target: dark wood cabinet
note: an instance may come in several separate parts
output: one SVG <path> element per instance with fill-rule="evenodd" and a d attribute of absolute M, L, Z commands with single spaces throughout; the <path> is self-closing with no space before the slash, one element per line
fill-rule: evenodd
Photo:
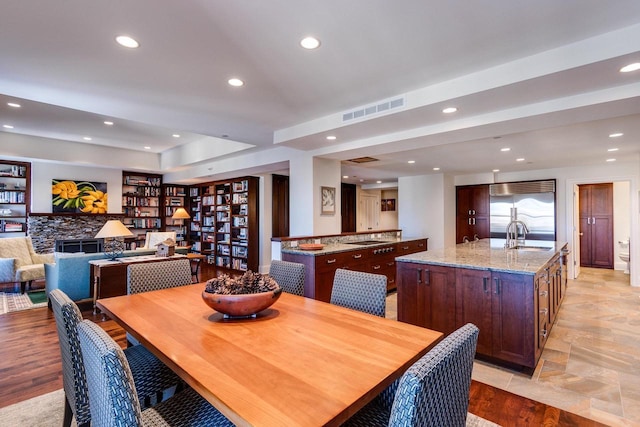
<path fill-rule="evenodd" d="M 405 262 L 397 262 L 398 294 L 398 320 L 440 331 L 446 334 L 468 323 L 474 323 L 480 330 L 477 346 L 477 354 L 495 360 L 534 369 L 543 349 L 563 298 L 563 287 L 560 256 L 556 256 L 535 275 Z"/>
<path fill-rule="evenodd" d="M 342 183 L 341 186 L 341 232 L 343 233 L 356 231 L 356 193 L 357 195 L 356 185 L 346 183 Z"/>
<path fill-rule="evenodd" d="M 480 239 L 490 237 L 490 206 L 489 185 L 484 184 L 482 185 L 460 186 L 456 187 L 456 243 L 462 243 L 466 238 L 473 241 L 476 236 Z"/>
<path fill-rule="evenodd" d="M 284 237 L 289 236 L 289 210 L 290 206 L 289 201 L 289 177 L 284 175 L 278 175 L 274 174 L 272 177 L 272 237 Z"/>
<path fill-rule="evenodd" d="M 305 264 L 305 275 L 304 296 L 322 301 L 329 302 L 330 300 L 335 272 L 339 268 L 348 269 L 384 275 L 387 277 L 387 291 L 395 290 L 398 279 L 395 258 L 399 256 L 427 250 L 427 238 L 377 246 L 361 248 L 329 254 L 319 254 L 282 252 L 282 260 Z"/>
<path fill-rule="evenodd" d="M 586 267 L 613 268 L 613 183 L 589 184 L 579 186 L 580 257 L 580 265 Z"/>

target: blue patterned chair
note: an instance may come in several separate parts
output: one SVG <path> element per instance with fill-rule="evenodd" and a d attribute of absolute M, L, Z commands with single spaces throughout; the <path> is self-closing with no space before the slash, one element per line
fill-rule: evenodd
<path fill-rule="evenodd" d="M 304 290 L 305 268 L 303 264 L 292 262 L 276 260 L 272 260 L 270 266 L 269 275 L 280 285 L 284 292 L 293 294 L 303 296 Z"/>
<path fill-rule="evenodd" d="M 361 311 L 382 317 L 386 316 L 387 276 L 343 269 L 337 269 L 334 278 L 330 302 L 333 304 Z"/>
<path fill-rule="evenodd" d="M 78 334 L 88 381 L 92 426 L 96 427 L 109 426 L 204 426 L 208 427 L 219 426 L 234 426 L 224 416 L 191 388 L 178 393 L 166 400 L 146 410 L 142 410 L 136 392 L 138 385 L 130 367 L 129 363 L 122 350 L 104 330 L 90 320 L 85 320 L 78 325 Z"/>
<path fill-rule="evenodd" d="M 472 370 L 479 330 L 474 324 L 467 324 L 449 335 L 408 369 L 399 380 L 395 382 L 375 399 L 343 424 L 350 427 L 359 426 L 373 427 L 380 426 L 460 427 L 466 425 Z"/>
<path fill-rule="evenodd" d="M 181 259 L 132 264 L 127 266 L 127 294 L 134 294 L 192 284 L 192 274 L 190 262 L 187 258 Z M 132 335 L 126 333 L 128 343 L 135 346 L 140 344 Z"/>
<path fill-rule="evenodd" d="M 74 414 L 78 426 L 89 426 L 91 420 L 86 373 L 82 359 L 77 330 L 77 326 L 82 320 L 82 314 L 77 306 L 65 293 L 58 289 L 53 289 L 49 295 L 56 323 L 62 358 L 63 376 L 63 386 L 65 393 L 65 409 L 63 426 L 69 427 Z M 136 346 L 126 349 L 124 353 L 129 362 L 137 385 L 137 389 L 140 400 L 146 404 L 156 400 L 159 394 L 181 383 L 180 379 L 158 359 L 141 346 Z"/>

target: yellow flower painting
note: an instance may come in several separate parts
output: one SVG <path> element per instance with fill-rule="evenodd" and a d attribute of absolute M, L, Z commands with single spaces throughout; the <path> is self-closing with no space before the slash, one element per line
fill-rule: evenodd
<path fill-rule="evenodd" d="M 108 197 L 106 189 L 107 185 L 106 183 L 66 180 L 58 180 L 54 179 L 52 182 L 52 211 L 55 213 L 72 213 L 106 214 L 108 209 Z"/>

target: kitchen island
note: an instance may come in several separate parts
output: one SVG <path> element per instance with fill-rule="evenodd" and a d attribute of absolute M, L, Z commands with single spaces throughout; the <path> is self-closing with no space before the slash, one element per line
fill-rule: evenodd
<path fill-rule="evenodd" d="M 442 249 L 396 257 L 398 300 L 398 320 L 440 331 L 446 334 L 469 322 L 479 327 L 480 331 L 477 348 L 477 356 L 516 368 L 534 369 L 541 354 L 565 293 L 566 285 L 566 242 L 540 241 L 528 241 L 518 249 L 506 249 L 502 239 L 484 239 L 473 242 L 465 243 Z"/>

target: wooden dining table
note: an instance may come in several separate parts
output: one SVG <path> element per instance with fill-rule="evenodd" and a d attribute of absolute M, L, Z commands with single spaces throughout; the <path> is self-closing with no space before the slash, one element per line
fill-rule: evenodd
<path fill-rule="evenodd" d="M 205 283 L 97 300 L 98 307 L 119 324 L 172 369 L 188 384 L 238 426 L 316 426 L 341 424 L 381 392 L 442 338 L 440 332 L 285 293 L 269 308 L 248 319 L 227 319 L 206 305 L 201 296 Z"/>

